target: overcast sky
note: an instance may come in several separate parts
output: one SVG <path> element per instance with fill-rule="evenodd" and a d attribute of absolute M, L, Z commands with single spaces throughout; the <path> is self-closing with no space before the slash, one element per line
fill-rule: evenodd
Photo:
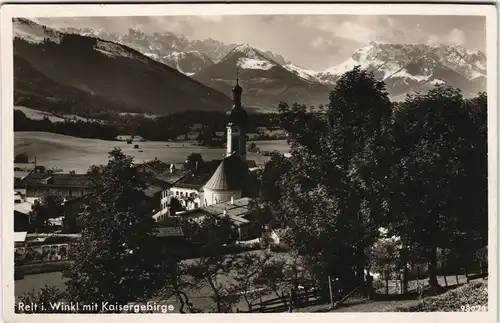
<path fill-rule="evenodd" d="M 485 17 L 473 16 L 356 16 L 349 15 L 321 16 L 301 16 L 293 15 L 273 16 L 259 15 L 257 16 L 180 16 L 118 17 L 66 18 L 39 18 L 38 22 L 54 27 L 80 27 L 103 28 L 110 32 L 126 32 L 128 28 L 139 28 L 147 33 L 168 31 L 183 35 L 191 39 L 204 39 L 209 37 L 228 43 L 248 43 L 257 48 L 273 51 L 282 55 L 287 59 L 305 68 L 320 70 L 328 68 L 349 58 L 353 51 L 366 45 L 371 41 L 394 43 L 450 44 L 461 45 L 470 50 L 479 50 L 485 52 L 486 40 Z"/>

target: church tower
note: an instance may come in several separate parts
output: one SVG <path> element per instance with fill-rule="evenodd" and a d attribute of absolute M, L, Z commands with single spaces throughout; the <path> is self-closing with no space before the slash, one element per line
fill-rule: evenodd
<path fill-rule="evenodd" d="M 233 107 L 228 113 L 227 138 L 227 146 L 226 157 L 231 155 L 234 153 L 238 154 L 244 162 L 246 159 L 246 133 L 245 129 L 247 121 L 247 112 L 242 108 L 241 101 L 242 89 L 239 83 L 238 69 L 236 72 L 236 85 L 232 88 L 233 96 Z"/>

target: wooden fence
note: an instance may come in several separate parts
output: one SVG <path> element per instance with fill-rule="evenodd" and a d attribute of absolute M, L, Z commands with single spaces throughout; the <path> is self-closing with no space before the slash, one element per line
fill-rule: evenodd
<path fill-rule="evenodd" d="M 281 296 L 272 298 L 261 302 L 255 305 L 251 309 L 245 310 L 241 310 L 237 309 L 237 313 L 265 313 L 288 312 L 295 308 L 299 308 L 314 305 L 320 304 L 325 302 L 325 298 L 321 294 L 319 290 L 313 289 L 314 290 L 300 292 L 300 291 L 296 293 L 296 296 L 293 301 L 289 294 L 283 292 Z"/>

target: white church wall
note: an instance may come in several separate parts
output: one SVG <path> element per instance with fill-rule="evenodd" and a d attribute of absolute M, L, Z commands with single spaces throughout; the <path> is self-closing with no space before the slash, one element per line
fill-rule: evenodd
<path fill-rule="evenodd" d="M 242 197 L 242 191 L 240 190 L 220 191 L 216 191 L 208 189 L 204 189 L 204 205 L 208 206 L 209 205 L 218 204 L 216 203 L 230 202 L 232 196 L 234 200 L 239 199 Z"/>

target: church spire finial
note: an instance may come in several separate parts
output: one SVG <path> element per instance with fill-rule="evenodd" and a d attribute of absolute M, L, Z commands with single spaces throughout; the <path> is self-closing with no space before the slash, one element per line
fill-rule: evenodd
<path fill-rule="evenodd" d="M 236 67 L 236 84 L 239 85 L 239 69 L 240 68 Z"/>

